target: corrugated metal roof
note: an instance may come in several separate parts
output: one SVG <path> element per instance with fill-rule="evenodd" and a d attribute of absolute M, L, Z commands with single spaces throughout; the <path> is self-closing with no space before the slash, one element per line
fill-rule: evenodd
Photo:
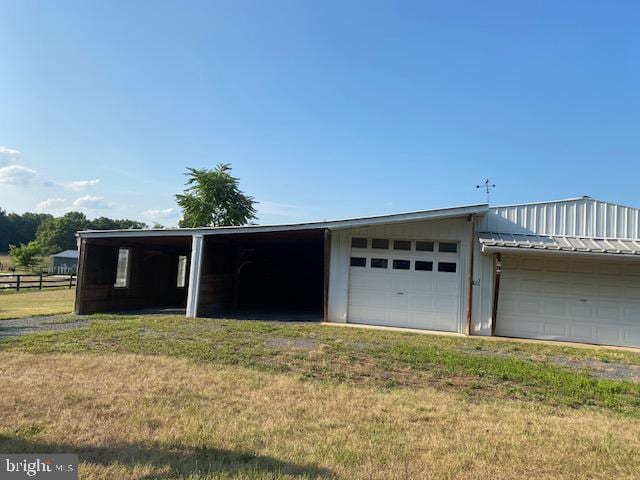
<path fill-rule="evenodd" d="M 52 257 L 65 258 L 78 258 L 79 253 L 78 250 L 69 249 L 52 255 Z"/>
<path fill-rule="evenodd" d="M 93 230 L 81 231 L 76 234 L 83 238 L 137 237 L 162 236 L 190 236 L 195 234 L 208 235 L 218 235 L 229 234 L 290 231 L 321 229 L 338 229 L 385 224 L 463 217 L 469 215 L 484 215 L 488 210 L 488 204 L 479 204 L 458 207 L 444 208 L 414 212 L 338 220 L 276 225 L 254 225 L 223 227 L 184 228 L 150 229 L 104 230 Z"/>
<path fill-rule="evenodd" d="M 587 237 L 591 238 L 640 240 L 640 209 L 597 200 L 589 197 L 547 202 L 491 207 L 489 212 L 478 224 L 477 231 L 530 235 Z"/>
<path fill-rule="evenodd" d="M 584 254 L 599 254 L 632 256 L 640 258 L 640 241 L 624 239 L 608 239 L 570 236 L 534 235 L 499 233 L 479 233 L 479 239 L 484 251 L 497 251 L 512 250 L 537 252 L 541 251 Z"/>

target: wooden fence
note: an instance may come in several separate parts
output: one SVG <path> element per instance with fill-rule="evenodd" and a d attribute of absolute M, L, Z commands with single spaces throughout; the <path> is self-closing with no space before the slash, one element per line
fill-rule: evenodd
<path fill-rule="evenodd" d="M 77 279 L 76 275 L 48 275 L 41 272 L 38 274 L 20 274 L 0 275 L 0 290 L 15 290 L 19 291 L 23 289 L 36 289 L 41 290 L 47 288 L 60 288 L 65 287 L 70 289 L 76 286 Z"/>

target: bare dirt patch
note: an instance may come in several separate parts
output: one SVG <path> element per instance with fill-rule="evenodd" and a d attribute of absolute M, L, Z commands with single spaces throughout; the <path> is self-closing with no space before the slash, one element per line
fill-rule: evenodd
<path fill-rule="evenodd" d="M 604 362 L 591 359 L 575 359 L 563 357 L 555 357 L 551 360 L 556 364 L 570 368 L 577 371 L 586 371 L 592 376 L 599 378 L 617 380 L 626 380 L 636 382 L 640 382 L 640 365 L 625 364 Z"/>

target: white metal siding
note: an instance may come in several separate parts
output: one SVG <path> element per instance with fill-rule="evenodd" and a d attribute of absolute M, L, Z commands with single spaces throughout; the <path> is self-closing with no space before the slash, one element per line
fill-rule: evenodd
<path fill-rule="evenodd" d="M 474 257 L 474 279 L 472 313 L 472 319 L 470 331 L 471 335 L 478 335 L 491 336 L 492 319 L 494 275 L 495 268 L 493 255 L 480 254 L 479 243 L 476 236 L 474 247 L 476 250 Z"/>
<path fill-rule="evenodd" d="M 380 225 L 333 231 L 331 244 L 329 280 L 329 296 L 328 319 L 335 322 L 346 322 L 348 314 L 348 296 L 349 274 L 350 240 L 352 236 L 376 238 L 455 241 L 459 243 L 458 275 L 460 279 L 459 300 L 459 309 L 457 331 L 462 332 L 465 324 L 468 286 L 467 277 L 469 266 L 471 239 L 471 222 L 464 218 L 460 218 L 441 220 L 430 220 L 397 224 Z"/>
<path fill-rule="evenodd" d="M 590 237 L 601 238 L 640 239 L 640 209 L 603 202 L 589 198 L 582 199 L 523 205 L 493 207 L 478 225 L 477 232 L 490 232 Z"/>

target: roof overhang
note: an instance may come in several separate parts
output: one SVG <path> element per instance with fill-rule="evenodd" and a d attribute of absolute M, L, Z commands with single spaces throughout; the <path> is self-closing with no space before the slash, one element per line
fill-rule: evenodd
<path fill-rule="evenodd" d="M 326 229 L 337 230 L 378 225 L 464 217 L 485 215 L 489 209 L 487 204 L 473 205 L 406 213 L 369 217 L 340 220 L 278 225 L 253 225 L 233 227 L 179 228 L 157 229 L 98 230 L 89 230 L 78 232 L 78 236 L 82 238 L 118 238 L 205 235 L 203 236 L 279 232 Z"/>
<path fill-rule="evenodd" d="M 571 256 L 577 257 L 627 260 L 640 260 L 640 240 L 626 239 L 609 239 L 585 237 L 529 235 L 489 233 L 479 233 L 479 239 L 483 253 L 498 253 Z"/>

